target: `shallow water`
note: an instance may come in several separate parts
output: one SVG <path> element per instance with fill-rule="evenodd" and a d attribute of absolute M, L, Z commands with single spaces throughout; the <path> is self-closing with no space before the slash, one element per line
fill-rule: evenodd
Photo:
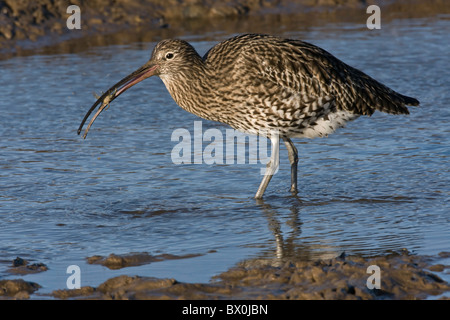
<path fill-rule="evenodd" d="M 261 179 L 260 164 L 173 164 L 170 153 L 177 143 L 170 140 L 174 129 L 184 128 L 194 134 L 194 122 L 200 119 L 177 107 L 159 79 L 148 79 L 117 99 L 95 122 L 86 140 L 76 135 L 76 130 L 87 109 L 95 100 L 91 93 L 105 90 L 145 62 L 155 43 L 138 43 L 122 46 L 94 47 L 82 53 L 19 57 L 1 61 L 0 132 L 0 278 L 17 278 L 8 272 L 12 259 L 19 256 L 34 263 L 45 263 L 49 268 L 47 272 L 22 276 L 43 286 L 39 293 L 66 288 L 67 266 L 74 264 L 81 266 L 81 284 L 95 286 L 113 276 L 123 274 L 173 278 L 186 282 L 207 282 L 214 276 L 243 261 L 250 263 L 263 260 L 275 263 L 283 259 L 312 259 L 336 256 L 343 252 L 368 256 L 406 249 L 418 254 L 433 255 L 450 248 L 449 162 L 450 150 L 449 125 L 450 72 L 448 63 L 450 20 L 445 16 L 434 18 L 392 21 L 379 31 L 339 24 L 300 32 L 286 31 L 285 36 L 302 39 L 316 44 L 403 94 L 414 96 L 421 101 L 421 108 L 411 108 L 410 116 L 395 116 L 376 113 L 371 118 L 361 117 L 327 139 L 295 140 L 300 154 L 299 171 L 299 194 L 295 198 L 288 193 L 290 178 L 286 149 L 282 145 L 280 170 L 272 180 L 263 202 L 252 199 Z M 132 252 L 147 252 L 151 254 L 201 254 L 192 258 L 163 261 L 114 271 L 98 265 L 87 265 L 86 258 L 94 255 L 125 254 Z M 191 41 L 201 54 L 217 42 Z M 216 128 L 225 134 L 227 126 L 203 120 L 203 129 Z"/>

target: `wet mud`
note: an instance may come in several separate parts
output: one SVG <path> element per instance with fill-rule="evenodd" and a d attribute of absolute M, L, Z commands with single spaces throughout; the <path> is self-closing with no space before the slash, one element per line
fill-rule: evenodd
<path fill-rule="evenodd" d="M 89 264 L 97 264 L 102 265 L 112 270 L 121 269 L 126 267 L 137 266 L 148 264 L 153 262 L 157 262 L 167 260 L 171 260 L 191 258 L 196 257 L 201 255 L 195 254 L 181 255 L 183 256 L 168 254 L 152 255 L 145 253 L 136 253 L 125 255 L 119 255 L 111 254 L 107 257 L 101 256 L 94 256 L 86 258 Z"/>
<path fill-rule="evenodd" d="M 114 299 L 124 300 L 163 299 L 242 299 L 251 300 L 266 299 L 289 300 L 381 300 L 449 299 L 450 284 L 436 273 L 448 275 L 450 271 L 450 266 L 435 262 L 450 257 L 450 253 L 442 252 L 436 257 L 412 255 L 407 251 L 369 258 L 341 255 L 335 258 L 312 261 L 285 261 L 275 260 L 270 263 L 256 259 L 245 261 L 215 277 L 208 283 L 187 283 L 168 278 L 161 279 L 149 277 L 121 275 L 109 279 L 97 287 L 85 286 L 78 289 L 69 289 L 55 290 L 50 294 L 39 294 L 39 284 L 18 279 L 0 281 L 0 299 L 21 299 L 36 298 L 109 300 Z M 150 263 L 167 259 L 179 259 L 184 257 L 167 255 L 152 256 L 142 252 L 124 255 L 111 255 L 107 257 L 96 256 L 88 258 L 89 263 L 98 263 L 113 269 Z M 374 277 L 375 271 L 369 266 L 375 266 L 379 269 L 380 280 L 378 284 Z"/>
<path fill-rule="evenodd" d="M 173 279 L 163 279 L 135 276 L 120 276 L 109 279 L 96 288 L 84 287 L 78 291 L 66 290 L 53 291 L 53 297 L 63 299 L 69 298 L 78 299 L 283 299 L 309 299 L 320 300 L 349 299 L 353 300 L 392 299 L 425 299 L 431 296 L 438 296 L 450 290 L 450 285 L 430 270 L 436 268 L 431 257 L 409 255 L 411 254 L 395 254 L 367 259 L 359 257 L 347 257 L 343 255 L 333 259 L 310 262 L 300 261 L 279 262 L 280 266 L 263 264 L 259 265 L 258 261 L 246 261 L 212 279 L 210 283 L 183 283 Z M 367 283 L 371 273 L 367 273 L 367 268 L 372 265 L 378 266 L 380 270 L 380 288 L 369 289 Z M 439 265 L 437 268 L 445 272 L 449 271 L 450 266 Z M 442 257 L 449 253 L 441 253 Z"/>
<path fill-rule="evenodd" d="M 73 11 L 67 12 L 68 2 L 51 0 L 24 1 L 14 0 L 0 0 L 0 58 L 4 59 L 13 56 L 35 54 L 38 49 L 46 53 L 55 53 L 76 52 L 94 45 L 105 45 L 155 41 L 165 38 L 184 36 L 191 36 L 207 38 L 221 33 L 227 34 L 255 32 L 276 34 L 286 30 L 299 30 L 315 26 L 320 26 L 330 23 L 353 22 L 363 26 L 367 18 L 366 8 L 371 4 L 380 4 L 375 1 L 357 0 L 227 0 L 223 1 L 201 0 L 155 0 L 151 1 L 135 0 L 77 0 L 70 3 L 80 8 L 80 29 L 68 29 L 67 22 Z M 444 0 L 419 1 L 415 0 L 398 0 L 382 3 L 383 22 L 401 18 L 414 18 L 449 13 L 448 3 Z"/>
<path fill-rule="evenodd" d="M 135 26 L 144 25 L 148 28 L 161 28 L 178 27 L 178 20 L 201 20 L 242 17 L 267 11 L 276 12 L 301 6 L 303 10 L 318 4 L 322 6 L 339 6 L 353 7 L 364 2 L 360 0 L 339 1 L 335 0 L 321 1 L 306 0 L 298 1 L 282 1 L 232 0 L 221 1 L 203 0 L 189 0 L 185 1 L 173 0 L 155 0 L 151 1 L 133 0 L 77 0 L 69 3 L 79 7 L 83 16 L 83 26 L 78 36 L 88 30 L 92 33 L 97 32 L 110 32 Z M 68 10 L 69 2 L 49 0 L 26 1 L 14 0 L 1 0 L 0 5 L 1 14 L 0 27 L 0 40 L 23 40 L 28 39 L 34 41 L 43 36 L 64 34 L 66 28 L 66 20 L 73 11 Z"/>

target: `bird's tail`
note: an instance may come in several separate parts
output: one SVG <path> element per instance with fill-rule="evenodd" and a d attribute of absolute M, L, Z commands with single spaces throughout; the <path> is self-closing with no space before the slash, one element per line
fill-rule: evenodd
<path fill-rule="evenodd" d="M 398 94 L 401 98 L 402 99 L 404 104 L 407 105 L 413 106 L 417 106 L 421 103 L 418 100 L 412 97 L 407 96 L 399 94 Z"/>
<path fill-rule="evenodd" d="M 360 114 L 365 114 L 370 115 L 376 110 L 391 114 L 409 114 L 408 106 L 418 106 L 420 102 L 416 99 L 399 93 L 370 77 L 364 74 L 365 81 L 361 82 L 358 87 L 359 95 L 360 100 L 356 108 L 360 108 Z"/>
<path fill-rule="evenodd" d="M 351 81 L 347 83 L 353 93 L 354 101 L 353 99 L 349 99 L 353 104 L 353 112 L 362 115 L 372 115 L 376 110 L 392 114 L 409 114 L 408 106 L 415 106 L 419 105 L 419 101 L 415 98 L 403 95 L 395 91 L 371 77 L 359 70 L 344 64 L 346 67 L 346 72 L 350 75 Z"/>
<path fill-rule="evenodd" d="M 380 99 L 378 104 L 376 105 L 376 109 L 380 111 L 392 114 L 409 114 L 409 110 L 408 110 L 407 106 L 419 106 L 419 101 L 415 98 L 403 95 L 394 91 L 390 89 L 390 94 L 384 96 Z"/>

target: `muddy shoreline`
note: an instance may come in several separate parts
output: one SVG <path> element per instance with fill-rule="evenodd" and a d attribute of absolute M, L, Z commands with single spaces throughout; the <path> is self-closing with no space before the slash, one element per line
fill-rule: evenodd
<path fill-rule="evenodd" d="M 40 284 L 26 281 L 22 279 L 0 280 L 0 299 L 70 299 L 109 300 L 188 299 L 201 300 L 234 299 L 256 300 L 265 299 L 290 300 L 406 300 L 429 299 L 449 299 L 450 285 L 437 274 L 449 275 L 450 266 L 436 262 L 450 257 L 450 252 L 442 252 L 437 256 L 418 256 L 405 251 L 370 258 L 341 255 L 335 258 L 311 261 L 274 260 L 270 261 L 257 259 L 244 261 L 215 277 L 208 283 L 184 283 L 171 278 L 159 278 L 122 275 L 110 278 L 97 287 L 85 286 L 78 289 L 65 289 L 55 290 L 50 294 L 39 294 Z M 145 253 L 135 253 L 122 256 L 112 255 L 106 257 L 96 256 L 87 258 L 89 263 L 100 264 L 112 269 L 117 269 L 170 259 L 188 258 L 192 256 L 183 257 L 166 255 L 152 256 Z M 375 278 L 368 279 L 376 272 L 372 270 L 368 271 L 370 265 L 380 269 L 379 289 Z M 24 267 L 22 263 L 11 269 Z M 373 284 L 375 288 L 369 288 L 368 281 Z M 25 272 L 21 268 L 20 275 Z"/>
<path fill-rule="evenodd" d="M 331 23 L 350 22 L 364 26 L 368 15 L 365 9 L 376 1 L 366 0 L 228 0 L 219 2 L 210 0 L 155 0 L 151 1 L 135 0 L 117 0 L 97 1 L 77 0 L 69 3 L 80 7 L 80 29 L 69 29 L 66 22 L 73 12 L 67 13 L 69 1 L 41 0 L 34 1 L 0 0 L 0 58 L 5 59 L 13 56 L 35 54 L 36 52 L 51 53 L 77 52 L 91 46 L 156 41 L 164 38 L 186 36 L 206 38 L 217 37 L 218 33 L 228 34 L 252 32 L 277 34 L 286 30 L 299 30 Z M 384 1 L 381 9 L 383 22 L 401 18 L 415 18 L 450 13 L 447 3 L 443 0 L 420 1 L 415 0 Z"/>

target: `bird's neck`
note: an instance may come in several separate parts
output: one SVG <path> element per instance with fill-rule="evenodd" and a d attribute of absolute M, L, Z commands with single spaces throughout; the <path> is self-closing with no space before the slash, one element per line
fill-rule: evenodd
<path fill-rule="evenodd" d="M 199 56 L 198 58 L 201 59 L 194 64 L 178 69 L 176 74 L 168 74 L 160 76 L 170 94 L 178 105 L 187 111 L 205 119 L 217 121 L 222 121 L 218 117 L 219 115 L 214 112 L 215 89 L 214 84 L 216 82 L 212 72 Z"/>

